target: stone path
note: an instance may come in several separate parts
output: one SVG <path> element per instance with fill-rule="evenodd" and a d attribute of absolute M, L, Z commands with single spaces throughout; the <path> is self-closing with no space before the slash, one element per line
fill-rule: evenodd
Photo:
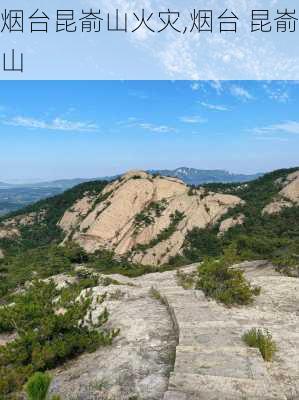
<path fill-rule="evenodd" d="M 299 400 L 299 279 L 286 277 L 276 273 L 272 267 L 262 262 L 250 262 L 241 265 L 248 279 L 255 285 L 261 286 L 261 293 L 250 306 L 228 308 L 205 297 L 201 291 L 183 289 L 178 283 L 175 271 L 150 274 L 133 279 L 117 275 L 110 276 L 125 284 L 119 286 L 97 287 L 93 289 L 95 297 L 107 292 L 108 296 L 105 304 L 111 314 L 110 323 L 122 331 L 111 347 L 98 349 L 95 353 L 83 355 L 58 371 L 54 379 L 52 387 L 53 393 L 65 394 L 65 399 L 87 400 L 91 399 L 136 400 Z M 271 363 L 265 362 L 257 349 L 250 348 L 243 343 L 242 336 L 247 330 L 253 328 L 268 328 L 279 349 Z M 106 394 L 93 388 L 88 396 L 86 388 L 95 384 L 101 387 L 103 382 L 108 384 Z M 195 265 L 184 268 L 185 272 L 194 271 Z M 151 288 L 157 289 L 154 293 Z"/>
<path fill-rule="evenodd" d="M 176 340 L 173 329 L 172 320 L 166 307 L 150 295 L 147 289 L 118 285 L 111 285 L 106 287 L 95 287 L 93 293 L 95 298 L 107 292 L 107 298 L 103 305 L 95 310 L 92 314 L 92 318 L 96 321 L 104 306 L 108 308 L 110 314 L 109 326 L 120 329 L 120 334 L 114 341 L 112 346 L 102 347 L 92 353 L 87 353 L 52 371 L 53 379 L 51 387 L 51 395 L 59 394 L 63 400 L 161 400 L 168 386 L 169 375 L 172 368 L 176 345 Z"/>
<path fill-rule="evenodd" d="M 207 300 L 201 291 L 185 290 L 178 285 L 174 273 L 170 272 L 142 277 L 142 285 L 154 286 L 167 301 L 177 330 L 178 340 L 174 369 L 170 376 L 168 389 L 162 400 L 280 400 L 299 399 L 299 280 L 282 276 L 275 272 L 272 267 L 264 266 L 260 263 L 244 263 L 244 267 L 249 280 L 263 288 L 261 293 L 253 306 L 227 308 L 213 301 Z M 268 328 L 273 335 L 278 347 L 277 355 L 272 363 L 265 362 L 257 349 L 249 348 L 241 341 L 242 333 L 253 327 Z"/>

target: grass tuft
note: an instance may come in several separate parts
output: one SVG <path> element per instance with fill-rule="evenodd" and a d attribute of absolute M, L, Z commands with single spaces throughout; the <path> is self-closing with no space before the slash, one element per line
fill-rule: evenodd
<path fill-rule="evenodd" d="M 277 347 L 270 333 L 267 329 L 264 330 L 262 329 L 253 328 L 248 331 L 244 333 L 242 337 L 243 341 L 250 347 L 258 348 L 262 356 L 265 361 L 272 361 L 274 355 L 277 350 Z"/>

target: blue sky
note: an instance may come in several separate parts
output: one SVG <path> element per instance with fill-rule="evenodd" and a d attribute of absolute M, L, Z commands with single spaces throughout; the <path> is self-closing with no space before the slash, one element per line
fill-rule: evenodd
<path fill-rule="evenodd" d="M 299 84 L 295 81 L 117 81 L 2 81 L 0 95 L 0 181 L 32 181 L 78 177 L 98 177 L 122 172 L 129 169 L 170 168 L 185 166 L 207 169 L 225 169 L 235 172 L 251 173 L 299 165 Z"/>
<path fill-rule="evenodd" d="M 23 35 L 18 32 L 11 33 L 6 30 L 0 32 L 1 50 L 9 53 L 13 49 L 24 54 L 24 74 L 1 74 L 3 79 L 72 79 L 76 80 L 85 79 L 117 79 L 199 79 L 203 80 L 212 79 L 224 80 L 237 79 L 299 79 L 299 63 L 298 24 L 295 32 L 277 32 L 276 28 L 278 11 L 295 11 L 298 18 L 298 0 L 271 0 L 266 1 L 256 0 L 210 0 L 206 2 L 187 0 L 101 0 L 63 0 L 63 9 L 73 10 L 77 28 L 76 33 L 56 32 L 56 11 L 61 9 L 61 0 L 42 1 L 38 0 L 23 1 L 1 0 L 2 10 L 18 9 L 21 2 L 25 18 Z M 213 11 L 213 33 L 207 32 L 190 31 L 192 20 L 191 13 L 203 7 Z M 91 9 L 98 13 L 100 8 L 103 20 L 100 33 L 81 33 L 80 19 L 83 10 L 87 11 Z M 251 11 L 260 9 L 269 9 L 269 20 L 272 28 L 271 32 L 251 32 Z M 48 33 L 40 32 L 30 33 L 29 17 L 38 9 L 50 17 Z M 220 22 L 218 18 L 227 9 L 238 17 L 237 32 L 220 33 Z M 118 9 L 121 24 L 126 12 L 128 17 L 128 32 L 107 32 L 107 14 L 115 16 Z M 183 33 L 187 27 L 187 31 L 184 35 L 169 27 L 162 32 L 158 33 L 161 28 L 159 13 L 167 11 L 170 7 L 170 12 L 179 12 L 180 16 L 174 26 Z M 134 12 L 140 18 L 143 8 L 147 17 L 154 13 L 148 24 L 157 32 L 153 33 L 144 27 L 133 32 L 137 22 Z"/>

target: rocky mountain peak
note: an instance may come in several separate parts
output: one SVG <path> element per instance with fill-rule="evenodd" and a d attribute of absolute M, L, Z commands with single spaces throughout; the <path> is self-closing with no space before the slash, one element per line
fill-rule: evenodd
<path fill-rule="evenodd" d="M 67 210 L 59 223 L 66 235 L 66 240 L 71 239 L 78 243 L 90 253 L 102 248 L 112 250 L 119 255 L 129 255 L 134 262 L 157 265 L 167 262 L 171 257 L 179 254 L 188 231 L 195 227 L 204 228 L 217 222 L 230 208 L 243 202 L 238 196 L 213 193 L 202 189 L 192 189 L 177 178 L 157 176 L 141 171 L 130 171 L 112 183 L 107 185 L 101 194 L 95 197 L 87 195 L 77 201 L 72 207 Z"/>

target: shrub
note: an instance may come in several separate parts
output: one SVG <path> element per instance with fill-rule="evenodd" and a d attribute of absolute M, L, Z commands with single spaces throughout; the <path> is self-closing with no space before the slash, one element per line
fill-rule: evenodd
<path fill-rule="evenodd" d="M 272 257 L 272 261 L 277 271 L 281 273 L 282 274 L 293 277 L 299 277 L 299 245 L 297 242 L 296 245 L 291 246 L 284 249 L 284 251 L 276 254 Z"/>
<path fill-rule="evenodd" d="M 185 289 L 190 289 L 194 286 L 195 280 L 195 274 L 193 273 L 187 273 L 179 269 L 178 269 L 176 273 L 176 277 L 177 283 Z"/>
<path fill-rule="evenodd" d="M 47 374 L 40 372 L 36 372 L 38 373 L 33 374 L 26 384 L 26 391 L 28 398 L 28 400 L 45 400 L 47 395 L 48 391 L 51 381 L 51 377 Z"/>
<path fill-rule="evenodd" d="M 232 305 L 236 304 L 239 305 L 250 304 L 253 300 L 253 296 L 259 294 L 259 289 L 251 287 L 249 282 L 247 282 L 242 271 L 231 267 L 237 261 L 236 250 L 232 245 L 225 250 L 224 254 L 219 260 L 208 258 L 198 267 L 198 280 L 195 288 L 202 290 L 206 296 L 211 297 L 227 305 Z"/>
<path fill-rule="evenodd" d="M 48 284 L 37 280 L 29 287 L 28 291 L 16 296 L 14 304 L 0 308 L 0 321 L 6 321 L 1 326 L 1 331 L 15 331 L 17 339 L 0 347 L 0 398 L 19 389 L 30 377 L 33 373 L 50 369 L 62 364 L 66 361 L 86 351 L 94 351 L 101 345 L 108 345 L 119 332 L 115 330 L 105 330 L 102 326 L 107 322 L 109 315 L 106 309 L 100 314 L 97 322 L 92 323 L 91 319 L 92 305 L 91 293 L 87 292 L 78 299 L 80 291 L 80 285 L 74 285 L 61 290 L 58 290 L 53 282 Z M 99 301 L 104 301 L 102 297 Z"/>
<path fill-rule="evenodd" d="M 266 329 L 264 331 L 261 329 L 252 328 L 243 335 L 242 339 L 247 345 L 251 347 L 258 348 L 262 356 L 265 361 L 271 361 L 275 352 L 278 350 L 270 332 Z"/>
<path fill-rule="evenodd" d="M 23 285 L 34 278 L 47 278 L 53 275 L 66 272 L 71 270 L 74 263 L 79 263 L 86 262 L 88 258 L 84 250 L 77 245 L 71 243 L 66 246 L 60 246 L 53 244 L 48 246 L 38 247 L 35 249 L 30 249 L 7 257 L 0 262 L 3 272 L 1 275 L 0 284 L 0 297 L 7 295 L 18 287 Z"/>

